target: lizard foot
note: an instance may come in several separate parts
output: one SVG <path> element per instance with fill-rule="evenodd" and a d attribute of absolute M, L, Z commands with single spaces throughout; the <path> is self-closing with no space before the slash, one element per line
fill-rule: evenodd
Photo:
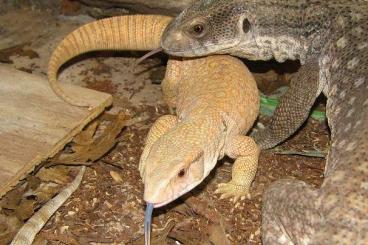
<path fill-rule="evenodd" d="M 241 185 L 236 184 L 232 181 L 229 181 L 231 182 L 218 184 L 218 187 L 216 191 L 214 192 L 217 194 L 221 194 L 220 199 L 229 198 L 231 198 L 234 203 L 238 201 L 239 200 L 243 200 L 246 198 L 250 199 L 251 197 L 249 191 L 249 187 L 248 187 Z"/>

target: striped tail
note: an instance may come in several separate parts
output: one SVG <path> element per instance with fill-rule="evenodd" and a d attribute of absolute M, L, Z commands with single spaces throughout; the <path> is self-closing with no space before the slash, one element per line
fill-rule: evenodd
<path fill-rule="evenodd" d="M 13 239 L 10 245 L 31 245 L 34 239 L 37 234 L 42 228 L 50 218 L 61 206 L 76 190 L 79 186 L 82 180 L 86 167 L 82 166 L 78 174 L 74 180 L 64 189 L 56 196 L 50 200 L 29 219 L 21 228 Z"/>
<path fill-rule="evenodd" d="M 83 53 L 99 50 L 142 50 L 142 51 L 155 49 L 160 47 L 160 42 L 161 36 L 165 28 L 171 20 L 171 17 L 155 15 L 134 15 L 132 16 L 120 16 L 103 19 L 89 23 L 77 29 L 64 38 L 54 51 L 50 59 L 48 67 L 48 77 L 49 83 L 54 92 L 61 98 L 68 103 L 76 106 L 85 107 L 90 107 L 87 103 L 71 97 L 63 91 L 57 80 L 58 69 L 67 61 Z"/>

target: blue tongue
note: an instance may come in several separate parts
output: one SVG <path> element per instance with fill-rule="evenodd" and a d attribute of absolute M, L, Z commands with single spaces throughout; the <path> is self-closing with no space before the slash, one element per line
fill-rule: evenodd
<path fill-rule="evenodd" d="M 153 208 L 153 204 L 151 203 L 147 203 L 145 215 L 144 222 L 144 227 L 145 241 L 145 245 L 150 245 L 151 230 L 152 216 Z"/>

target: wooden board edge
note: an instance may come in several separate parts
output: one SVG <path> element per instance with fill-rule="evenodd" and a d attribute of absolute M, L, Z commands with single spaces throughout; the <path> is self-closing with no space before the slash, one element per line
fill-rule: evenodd
<path fill-rule="evenodd" d="M 49 152 L 48 156 L 38 156 L 27 164 L 13 177 L 11 181 L 9 181 L 0 187 L 0 198 L 2 198 L 7 192 L 11 190 L 23 179 L 30 173 L 34 170 L 34 168 L 47 159 L 52 157 L 64 148 L 64 146 L 72 140 L 74 136 L 81 132 L 84 127 L 94 119 L 98 117 L 105 109 L 111 105 L 113 100 L 111 95 L 107 94 L 108 95 L 104 101 L 97 106 L 92 109 L 90 114 L 87 117 L 83 118 L 81 122 L 73 129 L 70 132 L 66 137 L 62 139 L 53 147 L 52 151 Z"/>

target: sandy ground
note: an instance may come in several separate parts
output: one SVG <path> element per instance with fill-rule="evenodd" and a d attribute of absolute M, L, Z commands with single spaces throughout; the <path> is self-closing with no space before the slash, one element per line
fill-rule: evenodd
<path fill-rule="evenodd" d="M 113 53 L 94 53 L 82 56 L 67 65 L 59 77 L 62 82 L 75 84 L 110 93 L 114 96 L 114 105 L 111 111 L 123 111 L 130 115 L 148 119 L 126 128 L 123 132 L 119 144 L 104 157 L 87 169 L 82 185 L 65 204 L 49 221 L 38 236 L 36 244 L 142 244 L 144 205 L 142 198 L 143 187 L 137 168 L 145 137 L 152 123 L 160 116 L 169 113 L 163 101 L 159 83 L 165 71 L 165 55 L 157 56 L 136 67 L 134 63 L 141 53 L 121 52 Z M 283 154 L 277 154 L 275 150 L 263 151 L 259 163 L 259 169 L 251 190 L 252 198 L 235 205 L 228 200 L 221 200 L 214 194 L 217 184 L 228 181 L 231 176 L 231 159 L 223 159 L 203 184 L 182 198 L 164 208 L 154 211 L 154 232 L 158 237 L 156 244 L 212 244 L 237 244 L 260 244 L 261 205 L 262 194 L 269 184 L 278 179 L 287 177 L 301 179 L 316 187 L 320 186 L 323 176 L 325 159 Z M 0 19 L 0 55 L 0 61 L 24 71 L 46 76 L 47 63 L 52 51 L 60 40 L 68 33 L 82 24 L 94 20 L 87 16 L 60 16 L 44 11 L 18 10 L 1 14 Z M 310 119 L 304 128 L 294 137 L 281 146 L 283 150 L 303 152 L 317 149 L 325 153 L 328 146 L 328 133 L 326 123 Z M 265 90 L 275 87 L 275 83 L 265 85 L 263 81 L 258 81 Z M 12 213 L 3 205 L 0 213 L 8 215 Z M 123 181 L 118 181 L 111 176 L 115 174 L 119 175 Z M 71 180 L 73 176 L 66 170 L 67 180 Z M 268 118 L 261 117 L 260 122 L 266 122 Z M 265 64 L 266 70 L 273 65 Z"/>

